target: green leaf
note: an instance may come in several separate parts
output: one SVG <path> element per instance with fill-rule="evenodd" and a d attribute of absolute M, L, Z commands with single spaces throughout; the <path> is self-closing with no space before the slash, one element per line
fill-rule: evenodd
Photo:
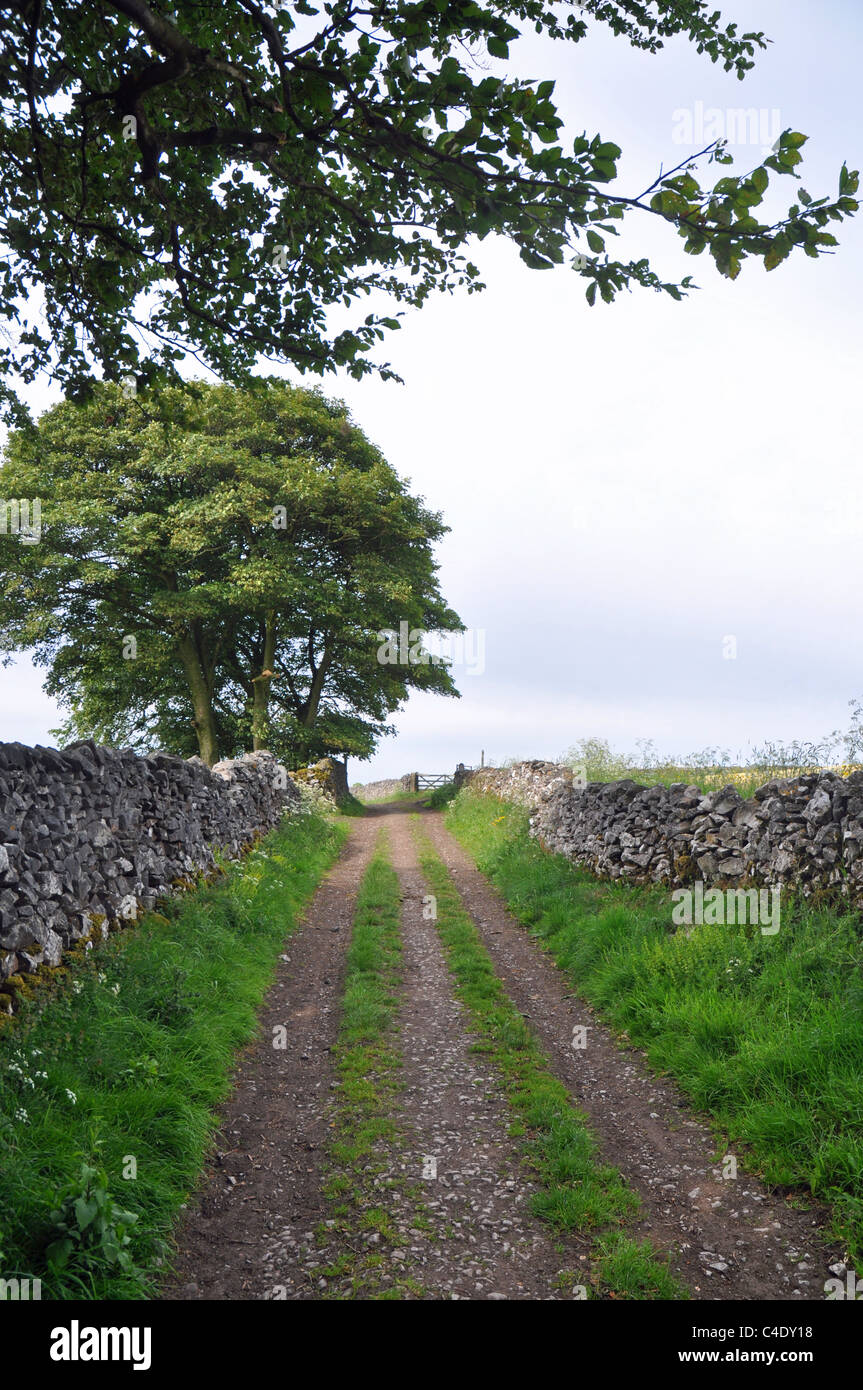
<path fill-rule="evenodd" d="M 520 252 L 520 257 L 524 263 L 533 269 L 546 269 L 552 267 L 553 262 L 535 252 L 531 247 L 523 247 Z"/>
<path fill-rule="evenodd" d="M 775 238 L 772 246 L 764 258 L 765 268 L 769 271 L 773 270 L 789 256 L 791 249 L 791 244 L 783 234 L 779 234 Z"/>
<path fill-rule="evenodd" d="M 446 83 L 452 83 L 458 79 L 461 75 L 461 70 L 457 60 L 450 55 L 444 59 L 440 69 L 440 78 Z"/>
<path fill-rule="evenodd" d="M 92 1223 L 99 1209 L 99 1204 L 97 1200 L 88 1199 L 82 1196 L 74 1202 L 74 1210 L 79 1229 L 83 1231 Z"/>
<path fill-rule="evenodd" d="M 64 1237 L 51 1243 L 46 1250 L 46 1259 L 48 1264 L 58 1269 L 64 1268 L 74 1247 L 74 1243 L 69 1237 Z"/>
<path fill-rule="evenodd" d="M 751 181 L 760 196 L 766 191 L 769 185 L 769 176 L 767 172 L 762 166 L 754 170 L 751 177 Z"/>

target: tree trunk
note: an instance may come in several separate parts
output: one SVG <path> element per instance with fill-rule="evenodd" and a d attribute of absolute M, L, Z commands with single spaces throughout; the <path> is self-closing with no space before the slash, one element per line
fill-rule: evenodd
<path fill-rule="evenodd" d="M 333 658 L 333 651 L 325 645 L 320 665 L 314 669 L 308 697 L 303 710 L 301 722 L 308 729 L 312 728 L 316 720 L 327 674 Z"/>
<path fill-rule="evenodd" d="M 253 681 L 252 738 L 254 751 L 264 750 L 268 747 L 269 737 L 269 717 L 268 712 L 270 688 L 275 660 L 276 646 L 276 612 L 272 610 L 266 614 L 265 626 L 263 663 L 262 672 Z"/>
<path fill-rule="evenodd" d="M 194 714 L 194 722 L 199 748 L 199 755 L 209 767 L 219 761 L 219 752 L 217 728 L 212 702 L 212 692 L 203 667 L 197 643 L 192 636 L 186 636 L 180 641 L 179 650 L 189 688 Z"/>

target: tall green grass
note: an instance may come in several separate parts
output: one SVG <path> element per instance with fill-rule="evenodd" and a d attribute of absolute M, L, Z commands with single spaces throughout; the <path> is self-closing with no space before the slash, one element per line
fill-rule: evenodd
<path fill-rule="evenodd" d="M 638 754 L 615 753 L 605 740 L 597 738 L 582 739 L 562 755 L 561 762 L 581 771 L 588 782 L 607 782 L 628 779 L 644 786 L 694 785 L 706 793 L 731 785 L 745 798 L 751 797 L 757 789 L 775 779 L 787 779 L 828 769 L 846 775 L 860 768 L 863 755 L 863 730 L 856 722 L 850 733 L 842 737 L 835 733 L 820 742 L 797 741 L 787 744 L 772 741 L 733 758 L 728 751 L 713 747 L 680 757 L 660 755 L 651 740 L 640 740 Z"/>
<path fill-rule="evenodd" d="M 431 809 L 436 810 L 443 809 L 453 800 L 457 793 L 456 787 L 454 783 L 450 782 L 434 788 L 427 796 L 426 805 Z"/>
<path fill-rule="evenodd" d="M 449 827 L 504 896 L 510 908 L 548 950 L 574 987 L 647 1054 L 653 1067 L 674 1077 L 697 1108 L 709 1114 L 718 1130 L 769 1183 L 807 1190 L 830 1203 L 836 1230 L 858 1263 L 863 1259 L 863 925 L 858 914 L 784 900 L 780 932 L 769 938 L 750 926 L 698 926 L 688 935 L 673 926 L 670 890 L 601 882 L 560 856 L 547 854 L 529 837 L 525 812 L 494 799 L 462 793 L 446 813 Z"/>
<path fill-rule="evenodd" d="M 225 1097 L 237 1049 L 255 1034 L 257 1010 L 273 977 L 280 951 L 325 870 L 336 859 L 349 826 L 311 814 L 290 819 L 220 880 L 174 900 L 94 949 L 48 1002 L 28 1004 L 15 1027 L 0 1038 L 0 1277 L 41 1277 L 43 1299 L 151 1297 L 169 1256 L 171 1226 L 197 1180 L 215 1124 L 214 1107 Z M 52 1266 L 47 1253 L 71 1217 L 80 1240 L 64 1268 Z M 116 1235 L 129 1237 L 120 1263 L 114 1247 Z M 108 1219 L 91 1215 L 100 1201 Z"/>

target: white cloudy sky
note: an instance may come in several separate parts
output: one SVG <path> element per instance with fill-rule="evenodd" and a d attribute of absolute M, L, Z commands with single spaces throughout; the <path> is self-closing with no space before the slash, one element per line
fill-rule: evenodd
<path fill-rule="evenodd" d="M 702 288 L 682 305 L 642 291 L 591 311 L 580 279 L 569 270 L 530 272 L 507 245 L 486 241 L 473 252 L 489 285 L 484 295 L 442 298 L 408 319 L 387 350 L 405 385 L 330 380 L 326 389 L 347 399 L 358 422 L 453 529 L 440 549 L 442 591 L 470 628 L 484 631 L 484 671 L 457 672 L 461 701 L 415 696 L 397 717 L 398 737 L 386 741 L 370 764 L 352 766 L 356 780 L 452 768 L 457 761 L 555 755 L 582 737 L 599 734 L 626 750 L 648 737 L 667 753 L 718 745 L 735 752 L 768 739 L 816 738 L 848 723 L 848 700 L 863 693 L 859 453 L 860 335 L 863 217 L 841 228 L 839 254 L 816 261 L 795 259 L 770 276 L 748 264 L 735 285 L 720 279 L 706 259 L 685 258 L 673 233 L 648 217 L 630 221 L 623 246 L 627 258 L 647 253 L 666 279 L 692 272 Z M 858 92 L 863 46 L 863 8 L 854 0 L 735 0 L 722 13 L 774 40 L 744 84 L 714 67 L 681 39 L 653 58 L 600 31 L 577 48 L 524 39 L 513 51 L 525 75 L 557 78 L 556 99 L 572 133 L 599 131 L 622 146 L 620 190 L 635 194 L 687 151 L 674 140 L 675 111 L 753 106 L 810 136 L 802 169 L 809 194 L 835 196 L 840 165 L 863 166 Z M 0 676 L 0 739 L 47 742 L 57 714 L 40 690 L 42 675 L 23 658 Z M 740 168 L 760 162 L 761 147 L 736 147 Z M 783 180 L 780 213 L 793 201 L 793 180 Z M 727 635 L 737 639 L 737 659 L 722 658 Z"/>

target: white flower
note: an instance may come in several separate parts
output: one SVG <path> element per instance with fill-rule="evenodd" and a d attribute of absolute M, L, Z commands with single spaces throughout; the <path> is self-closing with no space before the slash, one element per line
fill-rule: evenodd
<path fill-rule="evenodd" d="M 114 995 L 118 995 L 120 991 L 120 983 L 116 983 L 111 987 L 111 991 Z"/>
<path fill-rule="evenodd" d="M 28 1112 L 22 1107 L 18 1107 L 14 1113 L 14 1119 L 21 1123 L 29 1123 L 29 1119 Z"/>
<path fill-rule="evenodd" d="M 66 1094 L 68 1098 L 73 1105 L 77 1103 L 77 1097 L 75 1093 L 70 1089 L 66 1088 Z"/>
<path fill-rule="evenodd" d="M 73 981 L 72 985 L 72 989 L 75 994 L 79 995 L 84 987 L 80 981 Z"/>

